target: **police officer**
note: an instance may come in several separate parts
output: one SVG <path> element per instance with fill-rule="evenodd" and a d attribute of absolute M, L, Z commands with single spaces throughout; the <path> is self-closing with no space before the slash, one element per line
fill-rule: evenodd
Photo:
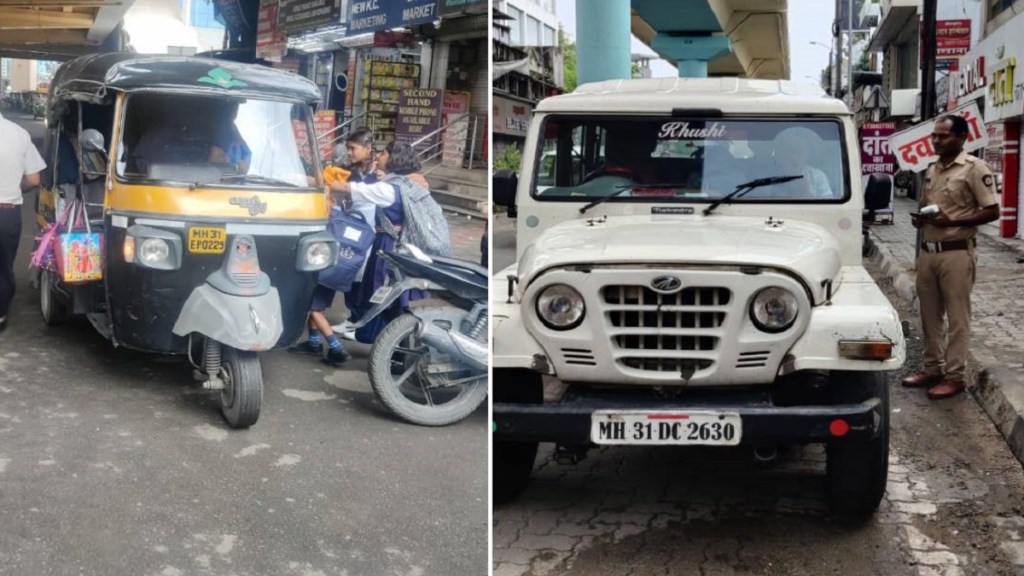
<path fill-rule="evenodd" d="M 999 216 L 993 175 L 984 161 L 967 154 L 963 149 L 969 130 L 967 122 L 959 115 L 947 115 L 936 121 L 932 135 L 932 144 L 940 158 L 926 169 L 924 194 L 920 200 L 920 206 L 936 205 L 940 211 L 931 218 L 920 214 L 911 214 L 913 226 L 924 229 L 916 280 L 916 286 L 925 341 L 924 365 L 922 370 L 902 380 L 903 387 L 927 387 L 929 399 L 951 398 L 965 389 L 965 368 L 969 350 L 971 314 L 970 296 L 976 273 L 976 226 L 996 220 Z M 944 327 L 944 316 L 948 321 L 948 343 Z"/>

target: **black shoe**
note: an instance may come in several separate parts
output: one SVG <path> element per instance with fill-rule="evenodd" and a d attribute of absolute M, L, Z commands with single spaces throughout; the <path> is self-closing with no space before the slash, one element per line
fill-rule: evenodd
<path fill-rule="evenodd" d="M 323 349 L 322 345 L 313 345 L 308 341 L 304 341 L 287 349 L 289 352 L 301 354 L 306 354 L 318 356 L 323 356 Z"/>
<path fill-rule="evenodd" d="M 338 366 L 345 363 L 349 359 L 350 355 L 342 349 L 328 349 L 326 357 L 321 361 L 324 363 L 333 366 Z"/>

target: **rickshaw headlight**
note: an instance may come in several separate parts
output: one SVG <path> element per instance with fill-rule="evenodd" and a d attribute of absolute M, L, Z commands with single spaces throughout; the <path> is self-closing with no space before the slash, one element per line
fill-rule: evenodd
<path fill-rule="evenodd" d="M 306 249 L 305 259 L 308 266 L 313 269 L 324 269 L 329 265 L 332 251 L 329 243 L 325 242 L 313 242 L 308 245 Z"/>
<path fill-rule="evenodd" d="M 123 255 L 125 262 L 129 263 L 133 263 L 135 259 L 135 238 L 131 236 L 126 236 L 124 240 L 123 247 Z"/>
<path fill-rule="evenodd" d="M 296 270 L 303 272 L 317 272 L 334 265 L 338 252 L 338 242 L 330 232 L 324 230 L 307 235 L 300 238 L 295 255 L 295 262 Z"/>
<path fill-rule="evenodd" d="M 139 260 L 144 264 L 150 266 L 158 265 L 166 261 L 170 254 L 170 248 L 167 242 L 160 238 L 146 238 L 141 243 L 138 253 Z"/>

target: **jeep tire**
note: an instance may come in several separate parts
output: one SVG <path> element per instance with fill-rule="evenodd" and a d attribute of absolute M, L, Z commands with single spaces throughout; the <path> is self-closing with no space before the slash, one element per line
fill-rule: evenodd
<path fill-rule="evenodd" d="M 503 503 L 511 501 L 527 488 L 538 450 L 538 442 L 495 441 L 493 447 L 492 488 L 495 503 Z M 543 402 L 543 382 L 539 373 L 523 369 L 493 369 L 493 394 L 494 402 L 533 403 L 538 404 Z"/>
<path fill-rule="evenodd" d="M 884 374 L 873 372 L 836 372 L 831 373 L 829 386 L 835 391 L 834 398 L 837 403 L 857 403 L 877 396 L 881 401 L 881 420 L 878 433 L 873 439 L 852 441 L 838 439 L 827 443 L 826 472 L 828 496 L 832 510 L 838 516 L 852 520 L 860 520 L 871 516 L 878 506 L 885 491 L 888 468 L 890 422 L 888 388 Z"/>

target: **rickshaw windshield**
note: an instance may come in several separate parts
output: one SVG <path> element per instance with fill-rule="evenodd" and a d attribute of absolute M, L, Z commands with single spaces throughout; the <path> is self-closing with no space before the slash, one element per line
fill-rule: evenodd
<path fill-rule="evenodd" d="M 117 175 L 129 181 L 177 182 L 205 186 L 318 188 L 317 171 L 312 146 L 315 141 L 310 129 L 310 108 L 304 104 L 253 99 L 162 93 L 137 93 L 129 96 L 125 110 L 123 133 L 115 156 Z"/>

